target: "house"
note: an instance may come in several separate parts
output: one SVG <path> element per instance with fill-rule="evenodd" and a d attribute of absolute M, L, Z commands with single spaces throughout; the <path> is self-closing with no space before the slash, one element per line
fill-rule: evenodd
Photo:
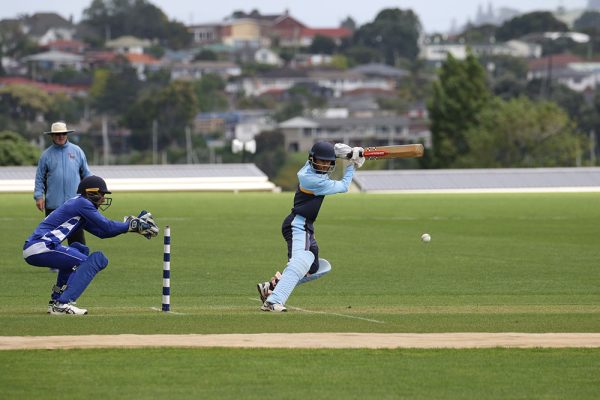
<path fill-rule="evenodd" d="M 247 96 L 253 97 L 275 92 L 281 93 L 286 91 L 297 85 L 319 86 L 324 92 L 331 92 L 334 97 L 339 97 L 347 93 L 360 90 L 361 91 L 394 92 L 396 85 L 395 80 L 373 76 L 369 77 L 355 71 L 339 70 L 296 70 L 281 68 L 251 77 L 244 77 L 238 84 L 237 91 L 242 92 Z"/>
<path fill-rule="evenodd" d="M 310 70 L 308 73 L 309 78 L 323 88 L 331 89 L 334 97 L 339 97 L 345 94 L 360 91 L 363 93 L 368 91 L 385 92 L 392 92 L 396 89 L 396 84 L 395 80 L 374 76 L 368 76 L 362 73 L 352 70 L 345 70 L 341 71 L 335 70 Z"/>
<path fill-rule="evenodd" d="M 194 120 L 194 132 L 204 134 L 219 132 L 223 133 L 226 139 L 231 139 L 235 138 L 246 141 L 252 139 L 258 134 L 263 131 L 267 131 L 276 129 L 277 125 L 272 119 L 269 110 L 238 110 L 236 111 L 199 113 Z"/>
<path fill-rule="evenodd" d="M 50 41 L 45 47 L 51 51 L 59 51 L 68 53 L 79 54 L 83 54 L 85 50 L 86 46 L 84 43 L 78 40 L 70 40 L 60 39 L 58 40 Z"/>
<path fill-rule="evenodd" d="M 58 70 L 66 67 L 74 69 L 78 71 L 82 70 L 83 66 L 84 57 L 80 55 L 59 51 L 52 50 L 28 56 L 22 58 L 23 63 L 24 62 L 30 63 L 33 70 Z"/>
<path fill-rule="evenodd" d="M 188 32 L 192 35 L 194 45 L 205 45 L 210 44 L 221 43 L 222 37 L 223 24 L 219 22 L 215 23 L 209 23 L 193 25 L 187 27 Z"/>
<path fill-rule="evenodd" d="M 292 60 L 292 65 L 297 68 L 300 67 L 326 66 L 331 64 L 333 60 L 333 56 L 326 54 L 312 54 L 296 53 Z"/>
<path fill-rule="evenodd" d="M 133 68 L 137 71 L 138 78 L 142 81 L 146 79 L 146 72 L 160 70 L 161 64 L 159 60 L 151 56 L 146 54 L 132 53 L 128 53 L 123 55 L 128 61 Z"/>
<path fill-rule="evenodd" d="M 36 13 L 30 16 L 27 16 L 22 19 L 23 31 L 34 41 L 41 46 L 47 46 L 50 42 L 58 40 L 73 40 L 76 30 L 76 26 L 69 20 L 64 19 L 63 17 L 56 13 Z"/>
<path fill-rule="evenodd" d="M 171 71 L 171 80 L 194 80 L 202 78 L 205 74 L 214 74 L 220 76 L 224 81 L 232 77 L 236 77 L 241 75 L 241 69 L 237 64 L 225 61 L 195 61 L 197 62 L 183 63 L 172 63 L 168 65 Z"/>
<path fill-rule="evenodd" d="M 242 48 L 248 48 L 257 49 L 263 47 L 271 47 L 271 40 L 268 35 L 267 30 L 267 23 L 259 19 L 249 18 L 242 18 L 240 19 L 235 19 L 228 22 L 222 27 L 222 43 L 233 47 L 237 49 Z"/>
<path fill-rule="evenodd" d="M 371 146 L 425 142 L 430 141 L 430 135 L 429 131 L 412 130 L 410 126 L 411 122 L 409 118 L 398 116 L 354 117 L 349 116 L 344 118 L 332 118 L 296 117 L 283 122 L 278 125 L 279 130 L 283 133 L 286 151 L 297 152 L 307 152 L 316 141 L 341 142 L 346 143 L 352 146 Z"/>
<path fill-rule="evenodd" d="M 302 47 L 309 46 L 317 35 L 330 38 L 339 45 L 343 39 L 352 36 L 352 30 L 345 28 L 311 28 L 291 16 L 287 10 L 281 14 L 262 15 L 259 11 L 255 10 L 249 13 L 237 12 L 230 17 L 219 23 L 209 23 L 192 25 L 187 27 L 188 31 L 193 35 L 195 44 L 201 45 L 221 43 L 238 48 L 248 48 L 257 49 L 263 47 L 269 48 L 273 45 L 280 47 Z"/>
<path fill-rule="evenodd" d="M 112 63 L 119 55 L 112 51 L 89 51 L 84 54 L 85 63 L 92 69 L 106 66 Z"/>
<path fill-rule="evenodd" d="M 578 56 L 570 54 L 559 54 L 547 56 L 536 60 L 531 60 L 528 65 L 529 69 L 527 76 L 528 80 L 536 79 L 549 80 L 554 80 L 566 86 L 575 91 L 581 92 L 585 92 L 589 90 L 596 90 L 600 85 L 600 61 L 587 61 Z"/>
<path fill-rule="evenodd" d="M 280 66 L 284 63 L 277 53 L 267 48 L 259 48 L 254 54 L 254 60 L 256 63 L 269 65 Z"/>
<path fill-rule="evenodd" d="M 456 59 L 463 60 L 467 57 L 469 51 L 477 57 L 486 56 L 498 56 L 502 55 L 529 59 L 542 57 L 542 46 L 538 44 L 515 40 L 502 43 L 474 44 L 437 42 L 431 43 L 427 41 L 421 46 L 420 51 L 419 58 L 423 59 L 430 63 L 440 66 L 446 59 L 449 53 Z"/>
<path fill-rule="evenodd" d="M 312 28 L 307 26 L 293 17 L 292 17 L 288 11 L 274 19 L 270 28 L 270 35 L 275 38 L 280 47 L 307 47 L 311 45 L 316 36 L 323 36 L 332 39 L 338 46 L 344 38 L 352 36 L 352 30 L 345 28 Z"/>
<path fill-rule="evenodd" d="M 109 48 L 118 53 L 139 54 L 143 54 L 144 50 L 152 46 L 152 42 L 150 40 L 137 38 L 132 36 L 123 36 L 116 39 L 112 40 L 106 42 L 105 47 Z"/>

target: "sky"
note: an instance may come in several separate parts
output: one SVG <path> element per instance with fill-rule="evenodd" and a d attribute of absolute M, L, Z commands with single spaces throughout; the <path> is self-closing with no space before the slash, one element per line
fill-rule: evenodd
<path fill-rule="evenodd" d="M 392 1 L 388 0 L 259 0 L 252 2 L 248 0 L 220 0 L 216 1 L 196 0 L 148 0 L 153 4 L 162 9 L 170 19 L 174 19 L 186 24 L 216 22 L 231 14 L 235 10 L 243 10 L 248 12 L 256 8 L 263 14 L 277 14 L 288 10 L 292 16 L 311 27 L 336 27 L 349 15 L 360 25 L 372 21 L 380 10 L 388 8 L 412 9 L 419 17 L 426 32 L 447 32 L 451 27 L 454 20 L 459 27 L 474 18 L 480 5 L 486 10 L 490 2 L 495 10 L 502 7 L 512 8 L 524 12 L 539 10 L 554 10 L 560 6 L 570 9 L 582 9 L 588 4 L 587 0 L 453 0 L 446 1 L 416 0 Z M 80 21 L 83 10 L 91 4 L 91 0 L 3 0 L 0 9 L 0 19 L 17 17 L 22 14 L 31 14 L 35 12 L 55 12 L 67 18 L 72 16 L 75 22 Z"/>

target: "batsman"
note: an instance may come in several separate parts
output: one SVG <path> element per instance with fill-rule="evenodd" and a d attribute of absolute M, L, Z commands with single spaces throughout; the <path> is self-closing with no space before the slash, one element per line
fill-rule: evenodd
<path fill-rule="evenodd" d="M 67 247 L 61 243 L 80 228 L 102 239 L 116 236 L 128 232 L 137 232 L 148 239 L 157 236 L 159 230 L 150 213 L 143 210 L 138 216 L 127 216 L 124 222 L 109 220 L 98 211 L 108 209 L 113 199 L 105 196 L 110 193 L 103 178 L 96 176 L 89 176 L 80 181 L 77 191 L 78 195 L 68 200 L 46 217 L 26 241 L 23 247 L 23 256 L 26 262 L 33 266 L 58 269 L 57 280 L 53 287 L 47 313 L 59 315 L 87 315 L 87 310 L 76 306 L 75 303 L 97 274 L 108 266 L 108 259 L 100 250 L 90 254 L 90 248 L 76 241 Z"/>
<path fill-rule="evenodd" d="M 262 302 L 261 310 L 269 312 L 287 312 L 285 305 L 294 288 L 298 285 L 321 277 L 331 270 L 331 266 L 328 261 L 319 257 L 319 249 L 315 236 L 314 223 L 317 217 L 325 196 L 348 191 L 355 169 L 361 167 L 365 160 L 362 147 L 353 147 L 340 143 L 334 145 L 328 142 L 319 142 L 314 144 L 309 153 L 308 160 L 297 174 L 299 182 L 294 198 L 294 203 L 291 212 L 284 220 L 282 226 L 282 234 L 287 243 L 288 251 L 288 262 L 282 274 L 277 272 L 271 280 L 256 285 Z M 336 165 L 336 157 L 341 158 L 346 158 L 351 161 L 346 167 L 342 179 L 338 181 L 331 179 L 330 175 Z"/>

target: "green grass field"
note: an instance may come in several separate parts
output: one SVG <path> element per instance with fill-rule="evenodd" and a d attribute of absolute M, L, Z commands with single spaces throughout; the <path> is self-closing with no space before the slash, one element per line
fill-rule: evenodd
<path fill-rule="evenodd" d="M 298 287 L 287 304 L 307 311 L 292 310 L 286 314 L 260 313 L 255 284 L 284 268 L 287 257 L 279 226 L 291 207 L 293 194 L 114 193 L 112 206 L 104 214 L 116 220 L 145 208 L 153 212 L 160 226 L 172 226 L 172 310 L 179 314 L 164 314 L 151 309 L 161 305 L 163 239 L 147 240 L 133 233 L 104 241 L 87 235 L 89 246 L 106 254 L 111 262 L 77 302 L 91 313 L 84 317 L 68 318 L 45 315 L 45 309 L 55 275 L 45 269 L 28 266 L 21 258 L 22 243 L 42 218 L 29 195 L 5 194 L 0 195 L 3 286 L 0 310 L 0 336 L 141 333 L 376 332 L 600 332 L 600 289 L 599 248 L 600 194 L 388 195 L 348 194 L 327 198 L 315 225 L 322 256 L 330 261 L 334 269 L 326 278 Z M 57 398 L 67 379 L 71 392 L 69 398 L 256 398 L 260 397 L 307 398 L 600 398 L 600 349 L 374 350 L 177 349 L 105 350 L 0 351 L 0 390 L 3 398 Z M 423 232 L 431 233 L 432 241 L 426 245 L 418 239 Z"/>

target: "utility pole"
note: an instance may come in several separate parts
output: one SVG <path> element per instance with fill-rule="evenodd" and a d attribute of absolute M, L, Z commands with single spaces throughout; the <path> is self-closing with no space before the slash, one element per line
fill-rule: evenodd
<path fill-rule="evenodd" d="M 158 163 L 158 131 L 157 133 L 158 125 L 156 119 L 154 119 L 152 123 L 152 161 L 153 165 L 159 164 Z"/>
<path fill-rule="evenodd" d="M 103 161 L 104 165 L 109 165 L 110 147 L 110 145 L 108 135 L 108 123 L 106 114 L 103 114 L 102 119 L 102 131 L 103 153 Z"/>

